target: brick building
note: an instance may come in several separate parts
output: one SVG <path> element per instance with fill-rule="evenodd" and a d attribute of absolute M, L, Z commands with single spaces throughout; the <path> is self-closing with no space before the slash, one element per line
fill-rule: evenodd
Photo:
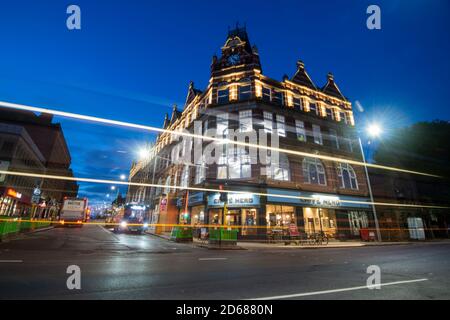
<path fill-rule="evenodd" d="M 248 147 L 239 147 L 233 144 L 222 144 L 223 148 L 215 163 L 208 164 L 204 156 L 196 158 L 193 151 L 178 137 L 168 132 L 159 135 L 148 156 L 134 163 L 130 172 L 130 181 L 154 183 L 165 187 L 157 188 L 130 187 L 127 199 L 152 205 L 152 223 L 225 224 L 239 226 L 239 237 L 243 239 L 264 239 L 268 233 L 277 232 L 292 223 L 297 224 L 301 230 L 308 234 L 322 231 L 335 238 L 359 238 L 359 228 L 373 227 L 373 216 L 363 167 L 326 159 L 288 154 L 280 152 L 278 161 L 271 161 L 271 153 L 253 155 Z M 228 131 L 265 133 L 258 135 L 256 143 L 260 145 L 277 135 L 280 148 L 313 154 L 362 161 L 351 104 L 338 88 L 333 75 L 329 73 L 323 86 L 318 87 L 308 74 L 303 61 L 298 61 L 292 77 L 284 76 L 281 81 L 264 76 L 257 48 L 251 45 L 246 29 L 238 27 L 229 31 L 220 56 L 212 56 L 209 85 L 201 92 L 190 82 L 185 104 L 180 111 L 175 105 L 171 115 L 166 115 L 163 126 L 169 130 L 184 130 L 206 136 L 209 130 L 214 130 L 216 137 L 228 138 Z M 229 192 L 226 205 L 218 192 L 185 190 L 189 187 L 235 190 L 241 193 Z M 185 162 L 175 161 L 179 155 L 185 156 L 189 153 L 190 161 Z M 204 148 L 214 142 L 204 140 L 200 145 Z M 157 232 L 170 231 L 170 227 L 162 227 Z"/>

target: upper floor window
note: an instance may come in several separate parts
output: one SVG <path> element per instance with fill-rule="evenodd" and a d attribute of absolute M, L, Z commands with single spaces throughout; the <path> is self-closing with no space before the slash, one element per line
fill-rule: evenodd
<path fill-rule="evenodd" d="M 314 143 L 322 145 L 323 143 L 323 141 L 320 126 L 314 124 L 312 125 L 313 131 Z"/>
<path fill-rule="evenodd" d="M 278 161 L 273 157 L 268 155 L 267 159 L 268 163 L 270 160 L 270 166 L 266 166 L 266 173 L 267 177 L 274 180 L 285 181 L 289 181 L 290 179 L 290 170 L 289 163 L 288 159 L 286 155 L 282 153 L 277 154 L 279 155 Z"/>
<path fill-rule="evenodd" d="M 239 111 L 239 128 L 240 132 L 245 132 L 252 131 L 252 111 L 250 110 Z"/>
<path fill-rule="evenodd" d="M 275 89 L 272 93 L 272 102 L 278 105 L 282 105 L 283 103 L 283 93 L 279 91 L 275 91 Z"/>
<path fill-rule="evenodd" d="M 229 88 L 220 88 L 219 90 L 218 88 L 217 100 L 218 104 L 225 104 L 229 102 Z"/>
<path fill-rule="evenodd" d="M 302 163 L 303 169 L 303 174 L 305 183 L 315 184 L 320 185 L 326 185 L 326 178 L 324 166 L 320 160 L 316 158 L 305 158 Z"/>
<path fill-rule="evenodd" d="M 155 191 L 155 195 L 158 196 L 161 194 L 162 188 L 163 187 L 157 187 Z M 162 178 L 160 177 L 157 182 L 158 186 L 161 186 L 162 184 Z"/>
<path fill-rule="evenodd" d="M 266 133 L 272 133 L 273 125 L 273 117 L 272 113 L 265 111 L 263 112 L 264 122 L 264 129 Z"/>
<path fill-rule="evenodd" d="M 266 87 L 263 87 L 262 90 L 262 99 L 265 101 L 271 101 L 271 89 Z"/>
<path fill-rule="evenodd" d="M 326 111 L 327 119 L 332 120 L 334 120 L 334 114 L 332 109 L 330 108 L 326 108 Z"/>
<path fill-rule="evenodd" d="M 204 158 L 204 156 L 202 156 L 201 163 L 200 163 L 196 165 L 195 176 L 195 183 L 198 184 L 204 181 L 206 177 L 206 168 Z"/>
<path fill-rule="evenodd" d="M 339 112 L 340 117 L 340 121 L 344 121 L 347 125 L 348 121 L 348 120 L 345 112 L 341 111 L 342 112 Z"/>
<path fill-rule="evenodd" d="M 295 120 L 296 130 L 297 138 L 299 141 L 306 142 L 306 133 L 305 129 L 304 122 L 300 120 Z"/>
<path fill-rule="evenodd" d="M 285 121 L 285 117 L 281 115 L 276 115 L 277 133 L 279 136 L 284 137 L 286 136 Z"/>
<path fill-rule="evenodd" d="M 293 105 L 295 109 L 299 110 L 303 110 L 303 108 L 301 98 L 298 98 L 294 97 L 293 100 Z"/>
<path fill-rule="evenodd" d="M 165 194 L 169 194 L 170 193 L 171 179 L 170 175 L 166 178 L 164 192 Z"/>
<path fill-rule="evenodd" d="M 244 148 L 234 146 L 231 147 L 220 156 L 219 161 L 217 168 L 217 179 L 230 179 L 251 178 L 251 160 L 249 155 Z"/>
<path fill-rule="evenodd" d="M 340 187 L 342 188 L 358 190 L 358 185 L 356 175 L 354 170 L 351 165 L 344 163 L 340 163 L 337 169 L 338 171 L 338 175 L 340 182 Z"/>
<path fill-rule="evenodd" d="M 252 87 L 250 83 L 246 84 L 244 84 L 239 86 L 239 100 L 249 100 L 252 96 Z"/>
<path fill-rule="evenodd" d="M 347 149 L 349 152 L 353 152 L 353 140 L 350 138 L 342 138 L 345 144 Z"/>
<path fill-rule="evenodd" d="M 182 172 L 180 184 L 181 187 L 186 188 L 189 186 L 189 166 L 187 165 L 185 165 Z"/>
<path fill-rule="evenodd" d="M 331 145 L 335 148 L 339 149 L 339 143 L 337 134 L 336 130 L 332 129 L 329 129 L 329 138 Z"/>
<path fill-rule="evenodd" d="M 216 135 L 219 137 L 226 137 L 224 136 L 228 135 L 228 114 L 226 113 L 221 113 L 216 116 L 216 131 L 217 129 Z"/>
<path fill-rule="evenodd" d="M 309 107 L 311 112 L 312 112 L 317 115 L 318 114 L 317 105 L 314 103 L 310 103 Z"/>

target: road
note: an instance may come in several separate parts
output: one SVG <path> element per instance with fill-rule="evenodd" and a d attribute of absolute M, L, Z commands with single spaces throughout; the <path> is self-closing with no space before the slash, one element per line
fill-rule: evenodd
<path fill-rule="evenodd" d="M 218 251 L 199 248 L 189 244 L 178 244 L 150 235 L 117 235 L 100 226 L 87 225 L 82 228 L 57 228 L 25 235 L 7 242 L 0 243 L 0 299 L 253 299 L 257 298 L 298 299 L 450 299 L 450 242 L 332 249 L 263 249 Z M 369 265 L 378 265 L 381 270 L 381 282 L 385 284 L 398 283 L 371 290 L 364 287 L 369 276 L 366 272 Z M 68 265 L 78 265 L 81 270 L 81 290 L 67 290 L 66 281 L 69 276 L 66 272 Z"/>

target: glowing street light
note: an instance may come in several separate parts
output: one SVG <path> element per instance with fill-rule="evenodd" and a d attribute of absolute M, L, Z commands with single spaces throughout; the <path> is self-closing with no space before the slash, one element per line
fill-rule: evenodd
<path fill-rule="evenodd" d="M 141 160 L 145 159 L 149 156 L 149 152 L 147 148 L 142 148 L 140 149 L 139 149 L 138 153 L 139 157 Z"/>
<path fill-rule="evenodd" d="M 111 190 L 113 190 L 113 191 L 117 188 L 115 186 L 111 186 Z"/>
<path fill-rule="evenodd" d="M 377 124 L 375 123 L 371 124 L 367 127 L 367 133 L 372 137 L 379 137 L 381 135 L 382 131 L 381 127 Z"/>
<path fill-rule="evenodd" d="M 126 179 L 126 175 L 125 174 L 121 174 L 120 176 L 120 180 L 125 180 Z"/>

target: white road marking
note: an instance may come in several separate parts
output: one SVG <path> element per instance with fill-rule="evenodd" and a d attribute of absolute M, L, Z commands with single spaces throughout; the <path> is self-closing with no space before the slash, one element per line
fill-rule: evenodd
<path fill-rule="evenodd" d="M 294 294 L 275 296 L 250 299 L 247 300 L 273 300 L 300 297 L 308 296 L 325 294 L 342 292 L 374 288 L 378 285 L 372 285 L 368 286 L 362 286 L 338 289 L 319 291 L 311 292 Z M 408 280 L 403 281 L 399 281 L 384 283 L 380 284 L 380 286 L 386 286 L 404 284 L 418 282 L 426 281 L 429 279 L 424 278 L 420 279 Z"/>
<path fill-rule="evenodd" d="M 23 260 L 0 260 L 0 263 L 23 263 Z"/>
<path fill-rule="evenodd" d="M 221 260 L 227 260 L 227 258 L 219 257 L 215 258 L 200 258 L 197 260 L 202 261 L 206 261 Z"/>

